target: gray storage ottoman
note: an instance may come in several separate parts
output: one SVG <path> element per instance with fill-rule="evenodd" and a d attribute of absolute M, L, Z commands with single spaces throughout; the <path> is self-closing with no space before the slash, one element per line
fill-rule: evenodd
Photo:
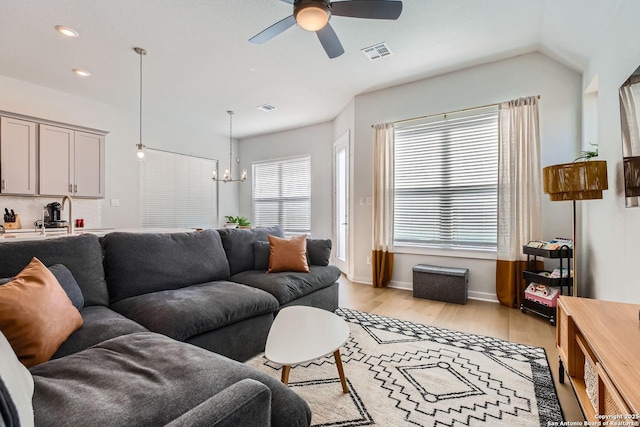
<path fill-rule="evenodd" d="M 467 300 L 468 278 L 469 270 L 464 268 L 442 267 L 419 264 L 413 267 L 413 296 L 415 297 L 447 302 L 462 304 L 466 304 Z"/>

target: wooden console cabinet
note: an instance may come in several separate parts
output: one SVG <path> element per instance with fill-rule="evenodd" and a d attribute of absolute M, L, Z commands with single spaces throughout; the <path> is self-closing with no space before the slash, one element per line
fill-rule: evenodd
<path fill-rule="evenodd" d="M 564 382 L 564 374 L 567 373 L 587 421 L 625 421 L 638 422 L 640 411 L 640 324 L 639 319 L 640 305 L 602 301 L 598 300 L 565 296 L 560 296 L 557 308 L 557 343 L 560 356 L 560 383 Z"/>

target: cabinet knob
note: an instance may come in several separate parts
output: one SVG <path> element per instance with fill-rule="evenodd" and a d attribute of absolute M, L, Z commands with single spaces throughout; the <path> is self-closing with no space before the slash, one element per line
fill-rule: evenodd
<path fill-rule="evenodd" d="M 74 193 L 77 193 L 78 191 L 78 186 L 76 183 L 74 186 Z"/>
<path fill-rule="evenodd" d="M 6 180 L 4 179 L 2 179 L 1 186 L 2 190 L 6 190 Z"/>

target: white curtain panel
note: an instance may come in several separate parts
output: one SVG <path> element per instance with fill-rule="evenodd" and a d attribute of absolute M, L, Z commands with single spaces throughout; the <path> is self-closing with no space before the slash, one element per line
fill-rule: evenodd
<path fill-rule="evenodd" d="M 538 104 L 537 97 L 528 97 L 501 103 L 499 107 L 499 143 L 498 178 L 498 218 L 497 251 L 498 260 L 513 261 L 527 259 L 522 253 L 522 246 L 531 240 L 540 239 L 542 230 L 541 207 L 541 177 Z"/>
<path fill-rule="evenodd" d="M 394 126 L 391 122 L 386 124 L 380 124 L 375 126 L 374 169 L 374 183 L 373 244 L 372 249 L 378 251 L 393 252 L 394 196 Z"/>

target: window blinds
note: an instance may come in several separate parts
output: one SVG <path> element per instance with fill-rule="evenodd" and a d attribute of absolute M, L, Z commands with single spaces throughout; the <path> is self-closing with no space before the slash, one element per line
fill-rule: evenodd
<path fill-rule="evenodd" d="M 309 233 L 311 228 L 310 157 L 306 156 L 252 164 L 252 186 L 253 224 L 257 226 L 264 226 L 281 225 L 285 232 L 296 233 Z"/>
<path fill-rule="evenodd" d="M 140 162 L 140 222 L 142 227 L 194 228 L 213 228 L 217 226 L 218 220 L 217 193 L 216 182 L 211 179 L 212 171 L 216 169 L 216 160 L 185 155 L 147 148 L 144 162 Z"/>
<path fill-rule="evenodd" d="M 498 106 L 493 106 L 460 113 L 454 113 L 395 124 L 394 243 L 399 246 L 422 246 L 444 248 L 468 248 L 495 249 L 497 237 L 497 177 L 498 155 Z"/>

